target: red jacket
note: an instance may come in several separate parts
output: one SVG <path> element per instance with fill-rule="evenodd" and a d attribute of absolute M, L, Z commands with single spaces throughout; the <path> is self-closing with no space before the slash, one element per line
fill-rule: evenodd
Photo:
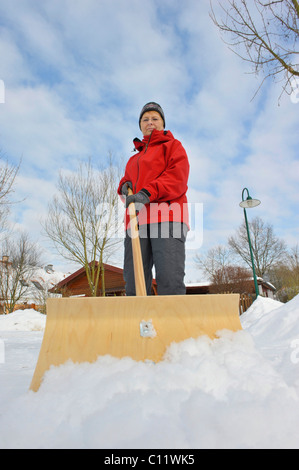
<path fill-rule="evenodd" d="M 183 222 L 189 226 L 189 221 L 187 200 L 186 193 L 188 188 L 189 164 L 187 154 L 181 143 L 175 139 L 170 131 L 160 131 L 154 130 L 150 136 L 144 136 L 143 140 L 134 139 L 135 148 L 139 152 L 132 156 L 127 163 L 124 176 L 119 183 L 118 194 L 121 194 L 121 190 L 124 183 L 130 181 L 133 186 L 133 192 L 136 193 L 142 189 L 149 196 L 150 202 L 139 213 L 138 218 L 139 224 L 170 221 Z M 129 218 L 128 213 L 126 216 L 126 227 L 128 226 Z"/>

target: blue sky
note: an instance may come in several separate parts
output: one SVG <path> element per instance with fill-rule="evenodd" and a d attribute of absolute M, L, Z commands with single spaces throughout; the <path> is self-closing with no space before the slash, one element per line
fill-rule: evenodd
<path fill-rule="evenodd" d="M 151 99 L 160 103 L 166 115 L 166 126 L 184 145 L 190 159 L 189 202 L 203 206 L 203 243 L 198 252 L 202 253 L 213 246 L 226 243 L 227 237 L 235 232 L 244 219 L 239 204 L 243 187 L 248 187 L 251 195 L 261 200 L 262 204 L 248 213 L 248 219 L 257 216 L 273 225 L 275 234 L 284 239 L 290 248 L 298 242 L 299 165 L 298 152 L 299 103 L 294 103 L 287 94 L 278 101 L 281 90 L 280 83 L 266 82 L 256 97 L 252 99 L 262 79 L 250 73 L 250 67 L 227 48 L 209 16 L 210 0 L 27 0 L 0 0 L 0 79 L 5 83 L 5 103 L 0 103 L 0 147 L 10 160 L 16 164 L 22 157 L 21 169 L 16 182 L 16 199 L 25 199 L 23 203 L 12 208 L 11 221 L 31 234 L 45 249 L 46 263 L 53 262 L 56 267 L 64 267 L 64 261 L 50 251 L 49 244 L 41 235 L 40 218 L 46 214 L 48 204 L 54 194 L 59 170 L 73 170 L 79 161 L 92 157 L 93 162 L 105 164 L 110 151 L 125 164 L 132 152 L 132 138 L 141 137 L 138 125 L 138 116 L 143 105 Z M 194 265 L 195 246 L 187 243 L 186 281 L 202 280 Z"/>

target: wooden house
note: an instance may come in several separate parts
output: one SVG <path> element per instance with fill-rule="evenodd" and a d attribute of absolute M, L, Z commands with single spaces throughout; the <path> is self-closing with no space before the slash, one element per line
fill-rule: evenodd
<path fill-rule="evenodd" d="M 54 293 L 60 293 L 63 297 L 80 296 L 84 296 L 88 297 L 91 296 L 85 269 L 84 266 L 61 281 L 49 292 Z M 105 293 L 106 296 L 121 296 L 125 295 L 125 282 L 123 276 L 123 269 L 104 263 L 104 271 Z M 103 296 L 102 287 L 102 281 L 100 276 L 98 296 Z M 152 292 L 155 295 L 157 291 L 156 286 L 156 281 L 153 279 Z"/>

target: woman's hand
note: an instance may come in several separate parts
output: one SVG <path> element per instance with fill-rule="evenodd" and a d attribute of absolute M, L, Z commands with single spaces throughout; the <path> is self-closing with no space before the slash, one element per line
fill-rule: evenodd
<path fill-rule="evenodd" d="M 140 212 L 145 204 L 149 203 L 150 201 L 149 197 L 146 193 L 141 190 L 137 193 L 132 195 L 127 196 L 126 199 L 125 207 L 128 208 L 129 204 L 131 204 L 133 201 L 135 204 L 136 212 Z"/>
<path fill-rule="evenodd" d="M 122 186 L 122 187 L 121 191 L 123 195 L 127 197 L 128 195 L 128 189 L 129 187 L 132 191 L 132 185 L 131 181 L 129 181 L 125 182 Z"/>

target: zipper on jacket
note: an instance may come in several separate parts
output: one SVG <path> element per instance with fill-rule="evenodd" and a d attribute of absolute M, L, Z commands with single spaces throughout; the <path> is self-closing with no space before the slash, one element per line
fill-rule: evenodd
<path fill-rule="evenodd" d="M 137 160 L 137 177 L 135 185 L 135 189 L 134 193 L 136 194 L 136 190 L 137 184 L 139 177 L 139 160 L 141 157 L 141 156 L 145 154 L 148 148 L 151 138 L 153 131 L 152 131 L 150 135 L 149 139 L 145 147 L 145 149 L 142 154 L 140 154 Z"/>
<path fill-rule="evenodd" d="M 144 152 L 145 154 L 147 150 L 152 136 L 153 130 L 150 135 L 149 139 L 146 145 L 145 152 Z"/>

